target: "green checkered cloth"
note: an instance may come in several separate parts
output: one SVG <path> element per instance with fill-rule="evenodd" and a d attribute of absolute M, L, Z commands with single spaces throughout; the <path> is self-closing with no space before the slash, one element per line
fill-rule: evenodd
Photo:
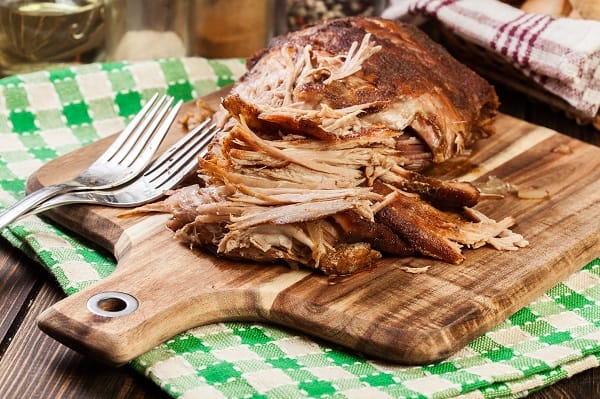
<path fill-rule="evenodd" d="M 220 323 L 195 328 L 170 339 L 131 362 L 133 368 L 149 378 L 175 398 L 470 398 L 512 398 L 519 397 L 600 364 L 600 258 L 597 258 L 488 333 L 476 340 L 446 361 L 421 367 L 405 367 L 358 356 L 343 349 L 282 328 L 256 323 Z M 190 100 L 230 83 L 244 72 L 242 60 L 209 61 L 198 57 L 131 63 L 95 64 L 10 77 L 0 80 L 0 206 L 4 207 L 22 197 L 27 177 L 47 161 L 119 131 L 153 92 L 165 92 L 183 100 Z M 72 294 L 109 275 L 115 268 L 114 259 L 37 217 L 29 217 L 1 231 L 5 238 L 49 270 L 66 294 Z"/>

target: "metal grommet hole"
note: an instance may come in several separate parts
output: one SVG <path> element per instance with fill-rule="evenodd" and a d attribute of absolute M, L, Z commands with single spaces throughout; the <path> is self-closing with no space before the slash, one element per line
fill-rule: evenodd
<path fill-rule="evenodd" d="M 117 317 L 127 315 L 136 310 L 138 306 L 138 302 L 135 297 L 125 293 L 119 292 L 104 292 L 90 297 L 87 303 L 88 310 L 95 314 L 106 317 Z"/>
<path fill-rule="evenodd" d="M 127 307 L 127 303 L 119 298 L 108 298 L 98 301 L 98 307 L 102 310 L 106 312 L 119 312 L 123 310 Z"/>

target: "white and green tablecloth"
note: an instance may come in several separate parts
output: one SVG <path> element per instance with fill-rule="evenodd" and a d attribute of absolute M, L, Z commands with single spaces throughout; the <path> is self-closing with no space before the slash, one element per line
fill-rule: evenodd
<path fill-rule="evenodd" d="M 518 397 L 600 364 L 600 258 L 596 258 L 577 272 L 446 361 L 421 367 L 405 367 L 367 358 L 292 331 L 270 325 L 251 323 L 221 323 L 199 327 L 180 334 L 131 362 L 131 367 L 152 380 L 174 398 L 506 398 Z M 230 83 L 244 72 L 244 64 L 241 60 L 208 61 L 197 57 L 132 63 L 95 64 L 9 77 L 0 80 L 0 208 L 24 196 L 25 179 L 45 162 L 120 130 L 154 92 L 165 92 L 183 100 L 190 100 Z M 2 234 L 8 241 L 44 266 L 68 296 L 111 274 L 115 267 L 114 259 L 37 217 L 28 217 L 3 230 Z"/>

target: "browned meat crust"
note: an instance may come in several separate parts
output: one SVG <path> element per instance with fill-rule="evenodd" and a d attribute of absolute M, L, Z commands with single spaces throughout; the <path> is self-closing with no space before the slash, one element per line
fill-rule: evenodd
<path fill-rule="evenodd" d="M 416 251 L 422 254 L 451 263 L 457 264 L 462 262 L 465 258 L 461 251 L 463 245 L 470 247 L 479 247 L 501 235 L 505 236 L 507 240 L 506 250 L 513 249 L 527 245 L 522 237 L 506 230 L 514 224 L 514 219 L 508 217 L 499 222 L 489 219 L 485 221 L 479 220 L 475 223 L 458 213 L 443 212 L 418 197 L 407 195 L 397 195 L 393 202 L 376 214 L 376 220 L 387 226 L 405 240 Z M 381 183 L 375 183 L 373 190 L 383 195 L 390 194 L 394 190 Z"/>
<path fill-rule="evenodd" d="M 400 256 L 408 256 L 416 253 L 415 249 L 410 246 L 406 241 L 401 238 L 383 223 L 377 223 L 364 218 L 353 212 L 343 212 L 333 215 L 333 218 L 343 232 L 343 240 L 353 243 L 358 242 L 365 242 L 370 244 L 376 249 L 389 255 Z"/>

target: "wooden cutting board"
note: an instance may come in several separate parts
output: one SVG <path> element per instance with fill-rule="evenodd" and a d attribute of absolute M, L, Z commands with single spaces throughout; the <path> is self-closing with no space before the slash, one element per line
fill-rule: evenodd
<path fill-rule="evenodd" d="M 480 142 L 470 159 L 446 167 L 445 176 L 481 179 L 493 175 L 514 184 L 543 188 L 549 191 L 550 199 L 524 200 L 513 197 L 483 202 L 476 207 L 497 220 L 512 214 L 518 222 L 514 230 L 524 235 L 531 245 L 516 252 L 502 252 L 487 248 L 466 251 L 467 260 L 458 266 L 423 258 L 385 258 L 371 269 L 348 277 L 331 278 L 304 270 L 294 270 L 282 265 L 266 265 L 228 261 L 178 243 L 165 225 L 166 215 L 119 218 L 120 210 L 94 206 L 73 205 L 48 212 L 51 219 L 112 252 L 118 261 L 117 269 L 111 276 L 47 309 L 39 318 L 39 326 L 48 334 L 67 345 L 100 360 L 116 365 L 125 363 L 178 333 L 202 324 L 230 320 L 251 320 L 276 323 L 349 348 L 355 352 L 406 364 L 430 363 L 447 357 L 493 327 L 600 254 L 600 148 L 573 139 L 551 130 L 502 115 L 496 122 L 497 135 Z M 104 140 L 50 162 L 33 175 L 27 186 L 31 190 L 73 177 L 109 144 Z M 110 316 L 97 315 L 87 307 L 97 294 L 106 299 L 97 303 Z M 407 267 L 431 266 L 426 273 L 412 274 L 403 269 Z M 128 305 L 113 292 L 130 294 L 138 305 Z M 183 133 L 174 127 L 167 140 L 172 142 Z M 135 309 L 127 315 L 119 316 L 121 308 Z"/>

